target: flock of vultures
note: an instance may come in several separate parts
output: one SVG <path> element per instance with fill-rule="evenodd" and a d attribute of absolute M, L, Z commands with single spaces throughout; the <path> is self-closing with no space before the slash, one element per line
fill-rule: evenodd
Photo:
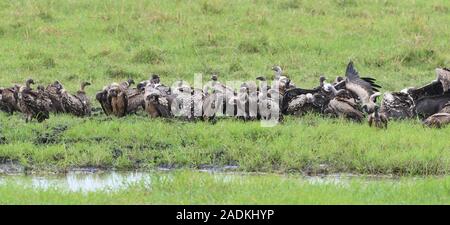
<path fill-rule="evenodd" d="M 445 68 L 436 68 L 436 79 L 427 84 L 420 87 L 412 87 L 396 92 L 384 93 L 382 100 L 378 100 L 380 87 L 374 78 L 360 76 L 350 61 L 346 69 L 345 76 L 337 76 L 331 83 L 324 76 L 320 76 L 317 87 L 309 89 L 297 87 L 283 72 L 280 66 L 273 66 L 274 75 L 273 79 L 259 77 L 252 81 L 242 83 L 237 90 L 219 81 L 217 75 L 213 74 L 210 81 L 202 88 L 194 88 L 181 81 L 170 87 L 161 83 L 158 75 L 154 74 L 147 80 L 135 84 L 131 79 L 121 83 L 113 83 L 106 86 L 96 94 L 95 98 L 100 104 L 105 114 L 120 117 L 144 111 L 151 117 L 176 117 L 188 120 L 213 120 L 220 116 L 230 116 L 246 120 L 271 119 L 282 120 L 283 115 L 290 115 L 301 116 L 307 113 L 316 113 L 333 117 L 343 117 L 356 122 L 368 121 L 369 125 L 381 128 L 387 128 L 388 121 L 394 119 L 407 119 L 420 118 L 426 126 L 439 128 L 450 123 L 450 70 Z M 69 93 L 58 80 L 46 87 L 39 85 L 34 89 L 32 79 L 28 79 L 24 85 L 17 85 L 7 88 L 0 88 L 0 109 L 10 114 L 17 112 L 23 113 L 27 122 L 35 119 L 40 122 L 49 118 L 50 113 L 66 113 L 81 117 L 91 116 L 91 100 L 86 94 L 85 89 L 89 82 L 82 82 L 79 90 L 73 94 Z M 273 80 L 269 86 L 266 80 Z"/>

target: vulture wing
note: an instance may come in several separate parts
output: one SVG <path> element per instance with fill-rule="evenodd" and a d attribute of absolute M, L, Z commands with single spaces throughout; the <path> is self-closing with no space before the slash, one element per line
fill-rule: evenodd
<path fill-rule="evenodd" d="M 355 84 L 366 90 L 369 94 L 369 96 L 373 94 L 376 88 L 381 88 L 381 86 L 377 85 L 374 78 L 366 78 L 368 77 L 362 78 L 359 75 L 359 74 L 354 67 L 353 63 L 354 62 L 350 61 L 347 67 L 346 72 L 347 81 Z"/>
<path fill-rule="evenodd" d="M 292 88 L 294 89 L 290 89 L 285 92 L 282 98 L 281 111 L 284 114 L 286 114 L 289 106 L 289 102 L 290 102 L 295 98 L 300 95 L 309 93 L 314 94 L 320 92 L 321 90 L 320 88 L 308 89 L 296 88 Z"/>
<path fill-rule="evenodd" d="M 419 88 L 416 88 L 408 90 L 408 92 L 414 100 L 416 100 L 420 98 L 428 96 L 441 95 L 443 94 L 443 87 L 441 82 L 432 82 Z"/>

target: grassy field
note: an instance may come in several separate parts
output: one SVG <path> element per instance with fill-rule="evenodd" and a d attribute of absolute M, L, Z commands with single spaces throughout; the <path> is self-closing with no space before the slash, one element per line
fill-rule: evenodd
<path fill-rule="evenodd" d="M 218 71 L 223 80 L 250 80 L 261 74 L 269 75 L 272 64 L 281 64 L 293 80 L 302 87 L 312 87 L 317 85 L 319 73 L 331 76 L 342 75 L 348 59 L 354 60 L 361 73 L 373 75 L 386 90 L 397 90 L 407 86 L 420 85 L 434 78 L 433 68 L 450 64 L 450 56 L 445 50 L 450 49 L 449 4 L 440 1 L 325 1 L 314 3 L 291 0 L 277 3 L 270 1 L 136 1 L 0 1 L 0 55 L 0 85 L 8 86 L 32 76 L 37 83 L 46 84 L 58 79 L 70 90 L 75 91 L 80 81 L 89 79 L 94 85 L 87 90 L 91 96 L 105 84 L 131 77 L 138 81 L 145 79 L 153 72 L 161 74 L 163 81 L 169 84 L 178 79 L 193 80 L 193 73 Z M 74 167 L 95 167 L 127 169 L 136 168 L 152 168 L 156 166 L 198 168 L 204 165 L 238 165 L 240 170 L 281 172 L 304 171 L 313 173 L 336 172 L 412 174 L 447 174 L 450 169 L 450 144 L 446 138 L 450 128 L 439 130 L 423 129 L 419 122 L 392 122 L 388 131 L 371 130 L 368 126 L 310 116 L 300 119 L 289 118 L 281 125 L 270 129 L 260 127 L 258 122 L 245 123 L 228 119 L 215 124 L 157 120 L 151 120 L 143 116 L 132 116 L 120 119 L 101 116 L 85 119 L 58 115 L 41 124 L 25 124 L 19 113 L 12 118 L 0 113 L 0 160 L 4 162 L 17 162 L 31 170 L 64 170 Z"/>
<path fill-rule="evenodd" d="M 95 104 L 93 94 L 107 84 L 132 78 L 138 81 L 147 79 L 151 73 L 158 73 L 166 84 L 182 79 L 192 83 L 195 73 L 203 73 L 205 82 L 212 72 L 218 72 L 220 80 L 251 80 L 260 75 L 271 76 L 270 67 L 279 63 L 296 85 L 306 88 L 318 86 L 318 76 L 323 74 L 330 79 L 343 74 L 348 60 L 353 60 L 362 75 L 375 77 L 386 92 L 424 84 L 435 78 L 435 67 L 450 66 L 450 23 L 450 1 L 393 1 L 388 0 L 368 1 L 345 0 L 313 1 L 292 0 L 212 1 L 72 1 L 14 1 L 0 0 L 0 86 L 7 87 L 31 77 L 40 85 L 60 80 L 70 92 L 75 92 L 81 81 L 87 80 L 94 84 L 86 90 Z M 66 171 L 72 168 L 85 167 L 115 168 L 121 170 L 138 169 L 152 169 L 156 167 L 196 169 L 211 166 L 233 165 L 246 172 L 294 173 L 301 172 L 309 174 L 345 172 L 363 174 L 430 175 L 448 175 L 450 171 L 450 127 L 443 129 L 424 129 L 418 120 L 391 122 L 387 130 L 370 129 L 368 125 L 310 115 L 300 118 L 288 118 L 281 124 L 272 128 L 261 127 L 259 122 L 244 122 L 231 119 L 220 120 L 215 124 L 204 122 L 189 123 L 175 120 L 150 119 L 143 114 L 124 118 L 111 118 L 101 115 L 82 119 L 64 115 L 53 115 L 43 123 L 25 123 L 20 114 L 9 116 L 0 112 L 0 163 L 22 165 L 26 171 Z M 26 203 L 321 203 L 330 198 L 330 203 L 448 203 L 449 179 L 404 181 L 396 183 L 382 182 L 363 188 L 364 182 L 354 181 L 349 188 L 323 186 L 319 188 L 293 180 L 272 176 L 229 183 L 216 182 L 207 176 L 186 174 L 179 183 L 167 184 L 170 188 L 155 186 L 160 192 L 150 192 L 138 186 L 114 194 L 94 193 L 81 197 L 81 193 L 57 193 L 51 190 L 37 192 L 11 184 L 0 186 L 0 203 L 22 202 Z M 201 197 L 205 189 L 211 190 L 211 196 Z M 182 189 L 183 185 L 192 185 L 190 192 Z"/>
<path fill-rule="evenodd" d="M 52 188 L 47 189 L 33 188 L 29 185 L 19 184 L 6 180 L 0 187 L 0 204 L 450 204 L 450 177 L 426 178 L 402 178 L 398 180 L 378 180 L 374 181 L 357 178 L 325 182 L 317 182 L 305 180 L 295 176 L 284 176 L 268 175 L 246 176 L 232 175 L 224 176 L 206 173 L 178 171 L 169 174 L 165 173 L 156 173 L 151 176 L 151 185 L 143 183 L 132 184 L 128 188 L 115 191 L 105 189 L 92 192 L 85 192 L 77 191 L 73 192 Z"/>

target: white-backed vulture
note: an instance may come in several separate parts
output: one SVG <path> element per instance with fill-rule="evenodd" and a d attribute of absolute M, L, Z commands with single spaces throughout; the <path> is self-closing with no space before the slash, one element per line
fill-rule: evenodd
<path fill-rule="evenodd" d="M 113 83 L 108 90 L 107 95 L 108 99 L 110 99 L 112 114 L 118 117 L 122 117 L 126 115 L 127 113 L 128 99 L 127 95 L 127 91 L 126 89 L 124 90 L 122 85 L 116 84 L 118 83 Z"/>
<path fill-rule="evenodd" d="M 249 101 L 248 96 L 249 96 L 248 92 L 248 88 L 246 85 L 242 85 L 239 91 L 236 96 L 229 100 L 229 105 L 231 105 L 235 107 L 236 111 L 235 115 L 237 118 L 246 120 L 248 117 L 248 113 Z"/>
<path fill-rule="evenodd" d="M 158 88 L 159 86 L 151 83 L 146 86 L 144 95 L 145 105 L 145 110 L 148 114 L 149 116 L 153 118 L 158 117 L 166 117 L 164 118 L 172 117 L 171 110 L 171 105 L 172 99 L 167 95 L 165 91 Z"/>
<path fill-rule="evenodd" d="M 406 92 L 394 92 L 390 93 L 388 92 L 384 94 L 381 104 L 380 112 L 387 116 L 390 119 L 405 119 L 412 118 L 416 116 L 414 99 Z"/>
<path fill-rule="evenodd" d="M 61 97 L 62 99 L 61 91 L 63 88 L 62 84 L 58 81 L 55 81 L 55 82 L 51 84 L 46 87 L 45 92 L 47 93 L 48 97 L 51 101 L 52 102 L 51 111 L 57 113 L 63 113 L 64 111 L 64 109 L 62 105 L 62 102 Z"/>
<path fill-rule="evenodd" d="M 265 120 L 276 120 L 280 121 L 283 119 L 279 105 L 281 96 L 278 90 L 273 89 L 269 89 L 267 93 L 267 95 L 260 95 L 258 99 L 257 106 L 257 118 L 259 118 Z"/>
<path fill-rule="evenodd" d="M 42 85 L 38 85 L 37 87 L 37 91 L 40 97 L 44 103 L 44 106 L 48 107 L 45 109 L 50 112 L 54 112 L 54 108 L 53 107 L 52 102 L 49 95 L 45 90 L 45 89 Z"/>
<path fill-rule="evenodd" d="M 333 97 L 329 102 L 324 112 L 324 113 L 340 117 L 342 117 L 358 122 L 362 122 L 363 118 L 364 118 L 364 114 L 358 109 L 359 107 L 354 98 L 352 98 L 350 93 L 348 93 L 346 89 L 340 89 L 338 92 L 332 84 L 329 88 L 331 90 L 331 94 Z"/>
<path fill-rule="evenodd" d="M 374 112 L 368 116 L 368 122 L 370 127 L 374 126 L 374 127 L 378 128 L 382 128 L 387 129 L 388 124 L 388 120 L 387 116 L 383 113 L 380 113 L 379 111 L 379 107 L 376 105 L 374 109 Z"/>
<path fill-rule="evenodd" d="M 435 70 L 436 74 L 436 80 L 441 83 L 443 90 L 443 92 L 448 92 L 450 89 L 450 69 L 446 68 L 438 68 Z"/>
<path fill-rule="evenodd" d="M 378 89 L 376 88 L 381 88 L 381 86 L 377 85 L 374 78 L 367 77 L 361 78 L 356 70 L 353 65 L 351 60 L 347 66 L 345 79 L 339 83 L 335 85 L 335 88 L 338 89 L 344 88 L 348 90 L 355 95 L 356 95 L 367 113 L 372 113 L 374 110 L 375 104 L 376 103 L 370 100 L 370 96 L 374 94 Z"/>
<path fill-rule="evenodd" d="M 91 107 L 89 98 L 86 95 L 84 88 L 89 85 L 91 84 L 88 82 L 83 82 L 82 81 L 81 86 L 79 91 L 77 91 L 76 95 L 69 94 L 64 88 L 61 91 L 62 99 L 61 97 L 63 108 L 65 113 L 69 113 L 79 117 L 89 116 L 91 113 Z"/>
<path fill-rule="evenodd" d="M 272 69 L 274 72 L 274 78 L 273 83 L 271 89 L 277 89 L 280 94 L 283 95 L 284 95 L 287 90 L 292 89 L 297 87 L 295 85 L 287 76 L 283 75 L 283 72 L 280 66 L 276 65 L 272 67 Z"/>
<path fill-rule="evenodd" d="M 13 86 L 15 87 L 5 88 L 0 88 L 0 103 L 2 106 L 2 110 L 12 115 L 15 112 L 19 112 L 21 111 L 18 104 L 18 86 Z"/>
<path fill-rule="evenodd" d="M 26 80 L 26 86 L 19 87 L 18 96 L 18 104 L 20 109 L 23 114 L 24 112 L 26 122 L 30 122 L 34 118 L 39 122 L 43 122 L 44 120 L 49 118 L 49 113 L 48 108 L 49 108 L 47 100 L 43 98 L 38 92 L 32 90 L 31 85 L 35 82 L 31 79 Z"/>
<path fill-rule="evenodd" d="M 96 93 L 96 99 L 100 104 L 104 113 L 107 115 L 111 115 L 112 113 L 111 96 L 108 96 L 108 91 L 111 85 L 107 85 L 109 86 L 106 86 L 100 91 Z"/>
<path fill-rule="evenodd" d="M 436 113 L 427 118 L 423 123 L 425 123 L 423 124 L 429 127 L 440 128 L 441 128 L 449 124 L 450 122 L 450 113 Z"/>
<path fill-rule="evenodd" d="M 136 88 L 132 88 L 127 90 L 127 99 L 128 97 L 127 103 L 128 101 L 127 112 L 128 114 L 133 113 L 137 113 L 140 109 L 144 109 L 145 106 L 144 95 L 143 91 L 140 90 Z"/>

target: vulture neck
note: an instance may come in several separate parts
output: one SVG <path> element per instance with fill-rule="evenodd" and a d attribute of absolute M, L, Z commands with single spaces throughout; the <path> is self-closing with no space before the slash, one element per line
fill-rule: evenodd
<path fill-rule="evenodd" d="M 31 81 L 29 80 L 26 81 L 26 86 L 27 88 L 31 88 Z"/>

